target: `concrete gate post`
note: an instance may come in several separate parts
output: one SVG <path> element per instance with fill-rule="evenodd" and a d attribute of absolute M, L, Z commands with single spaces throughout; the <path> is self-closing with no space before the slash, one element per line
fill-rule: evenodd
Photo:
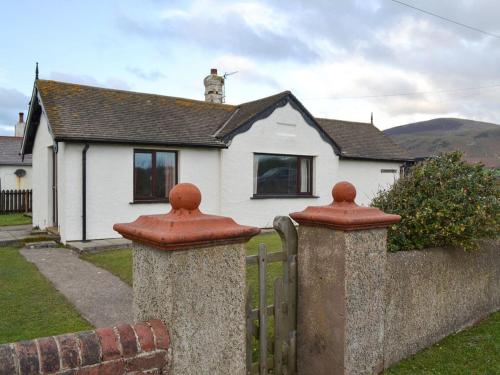
<path fill-rule="evenodd" d="M 238 225 L 231 218 L 202 214 L 198 208 L 201 201 L 201 193 L 195 185 L 183 183 L 173 187 L 169 196 L 172 209 L 168 214 L 160 215 L 141 216 L 132 223 L 115 225 L 113 229 L 134 242 L 133 288 L 134 292 L 134 316 L 135 320 L 160 319 L 169 327 L 172 353 L 170 375 L 211 374 L 245 374 L 245 252 L 244 243 L 261 231 L 257 228 Z"/>
<path fill-rule="evenodd" d="M 308 207 L 304 211 L 290 214 L 292 218 L 299 223 L 298 238 L 298 294 L 297 349 L 298 371 L 299 375 L 364 374 L 374 374 L 383 371 L 384 299 L 384 274 L 386 258 L 386 234 L 388 226 L 400 220 L 400 216 L 386 214 L 376 208 L 358 206 L 354 202 L 356 191 L 353 185 L 347 182 L 340 182 L 333 187 L 333 203 L 326 206 Z"/>

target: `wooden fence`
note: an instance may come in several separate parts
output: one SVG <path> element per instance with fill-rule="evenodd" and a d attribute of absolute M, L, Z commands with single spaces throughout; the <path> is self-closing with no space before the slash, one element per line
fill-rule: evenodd
<path fill-rule="evenodd" d="M 32 190 L 0 190 L 0 214 L 12 213 L 27 212 L 32 212 Z"/>
<path fill-rule="evenodd" d="M 263 375 L 273 374 L 278 375 L 296 375 L 296 323 L 297 287 L 297 232 L 289 217 L 276 217 L 274 221 L 274 227 L 282 239 L 283 251 L 268 253 L 265 245 L 260 243 L 258 255 L 247 256 L 246 261 L 247 266 L 252 265 L 258 265 L 259 280 L 258 307 L 254 308 L 252 304 L 252 290 L 248 290 L 246 306 L 247 338 L 246 344 L 247 374 L 252 375 L 256 374 Z M 267 264 L 281 261 L 283 268 L 283 277 L 278 277 L 273 280 L 274 294 L 274 304 L 267 305 L 267 297 L 266 282 L 268 277 L 267 272 Z M 271 319 L 274 323 L 274 327 L 269 325 Z M 254 345 L 258 347 L 254 354 Z M 274 334 L 268 335 L 270 330 Z"/>

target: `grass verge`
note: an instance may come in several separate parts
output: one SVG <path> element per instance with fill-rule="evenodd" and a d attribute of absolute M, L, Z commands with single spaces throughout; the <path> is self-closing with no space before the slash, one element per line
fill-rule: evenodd
<path fill-rule="evenodd" d="M 53 287 L 51 283 L 40 274 L 35 266 L 24 259 L 18 248 L 10 247 L 0 247 L 0 343 L 13 342 L 28 339 L 84 330 L 92 328 L 90 324 L 82 318 L 69 302 Z"/>
<path fill-rule="evenodd" d="M 407 375 L 414 374 L 445 375 L 449 374 L 458 375 L 489 375 L 500 374 L 500 311 L 493 314 L 487 319 L 475 326 L 461 332 L 448 336 L 436 344 L 402 361 L 385 371 L 384 375 Z"/>
<path fill-rule="evenodd" d="M 13 214 L 0 214 L 0 226 L 22 225 L 27 224 L 31 224 L 32 222 L 32 218 L 23 214 L 24 213 L 17 213 Z"/>

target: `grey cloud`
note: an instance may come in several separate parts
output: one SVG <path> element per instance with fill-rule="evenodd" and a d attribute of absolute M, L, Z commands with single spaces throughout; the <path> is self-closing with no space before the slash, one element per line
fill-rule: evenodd
<path fill-rule="evenodd" d="M 253 70 L 251 71 L 247 71 L 241 72 L 241 78 L 246 81 L 248 82 L 257 83 L 261 83 L 269 86 L 273 88 L 274 89 L 278 90 L 282 89 L 282 88 L 279 82 L 273 77 L 269 75 L 265 74 L 262 73 L 258 71 Z"/>
<path fill-rule="evenodd" d="M 148 22 L 144 23 L 124 17 L 119 19 L 119 26 L 128 32 L 145 38 L 166 41 L 174 39 L 195 45 L 201 48 L 222 53 L 231 53 L 254 57 L 263 60 L 289 59 L 304 62 L 310 62 L 318 59 L 318 54 L 306 43 L 292 36 L 268 30 L 263 30 L 258 33 L 246 24 L 241 15 L 231 13 L 231 16 L 222 17 L 216 21 L 208 17 L 178 18 L 165 20 L 155 25 Z"/>
<path fill-rule="evenodd" d="M 409 80 L 405 79 L 394 79 L 396 78 L 389 79 L 382 76 L 376 77 L 370 77 L 370 79 L 364 79 L 362 80 L 358 79 L 353 82 L 356 86 L 360 88 L 364 94 L 359 95 L 383 95 L 386 93 L 410 93 L 414 92 L 419 91 L 417 85 L 413 82 Z"/>
<path fill-rule="evenodd" d="M 19 112 L 26 112 L 29 99 L 29 97 L 17 90 L 0 87 L 0 135 L 13 135 L 14 131 L 14 125 L 17 121 Z"/>
<path fill-rule="evenodd" d="M 149 81 L 156 81 L 160 79 L 166 78 L 166 75 L 161 72 L 158 70 L 144 70 L 140 68 L 136 67 L 127 67 L 127 71 L 128 71 L 137 77 L 144 80 Z"/>
<path fill-rule="evenodd" d="M 497 69 L 500 56 L 500 41 L 429 16 L 386 0 L 359 1 L 295 0 L 281 1 L 275 0 L 264 2 L 275 10 L 276 14 L 286 15 L 289 20 L 285 34 L 268 29 L 257 33 L 245 23 L 243 16 L 233 12 L 222 14 L 217 20 L 201 14 L 162 20 L 138 20 L 127 18 L 120 18 L 121 27 L 131 33 L 153 40 L 160 40 L 167 43 L 172 39 L 194 45 L 204 50 L 240 54 L 260 61 L 292 60 L 302 64 L 308 64 L 356 54 L 374 62 L 388 64 L 398 68 L 424 72 L 439 81 L 444 71 L 448 75 L 467 73 L 482 79 L 490 79 L 497 76 Z M 491 1 L 467 2 L 422 0 L 417 4 L 421 7 L 473 25 L 478 25 L 492 32 L 499 29 L 497 16 L 500 12 L 500 3 Z M 409 36 L 410 49 L 405 50 L 387 45 L 378 35 L 385 32 L 385 38 L 401 36 L 402 29 L 411 21 L 427 23 L 428 28 L 419 29 Z M 326 41 L 342 52 L 343 56 L 330 56 L 317 48 L 316 40 Z M 485 45 L 478 47 L 471 53 L 474 44 Z M 478 63 L 484 65 L 483 69 L 477 69 Z M 221 6 L 230 2 L 220 2 Z"/>

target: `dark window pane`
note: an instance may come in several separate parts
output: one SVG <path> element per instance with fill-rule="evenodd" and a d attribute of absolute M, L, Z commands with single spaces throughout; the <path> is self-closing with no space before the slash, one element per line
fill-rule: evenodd
<path fill-rule="evenodd" d="M 261 155 L 255 155 L 255 185 L 254 189 L 256 194 L 273 194 L 280 195 L 297 194 L 298 181 L 297 180 L 297 163 L 298 159 L 296 156 L 266 155 L 259 154 Z"/>
<path fill-rule="evenodd" d="M 310 193 L 311 191 L 310 179 L 311 171 L 311 159 L 309 158 L 300 158 L 300 192 L 303 193 Z"/>
<path fill-rule="evenodd" d="M 156 152 L 156 198 L 168 198 L 169 193 L 171 189 L 175 183 L 175 169 L 176 165 L 175 158 L 175 153 L 169 152 Z"/>
<path fill-rule="evenodd" d="M 135 195 L 138 197 L 152 197 L 152 153 L 135 153 L 134 157 L 135 181 Z"/>

